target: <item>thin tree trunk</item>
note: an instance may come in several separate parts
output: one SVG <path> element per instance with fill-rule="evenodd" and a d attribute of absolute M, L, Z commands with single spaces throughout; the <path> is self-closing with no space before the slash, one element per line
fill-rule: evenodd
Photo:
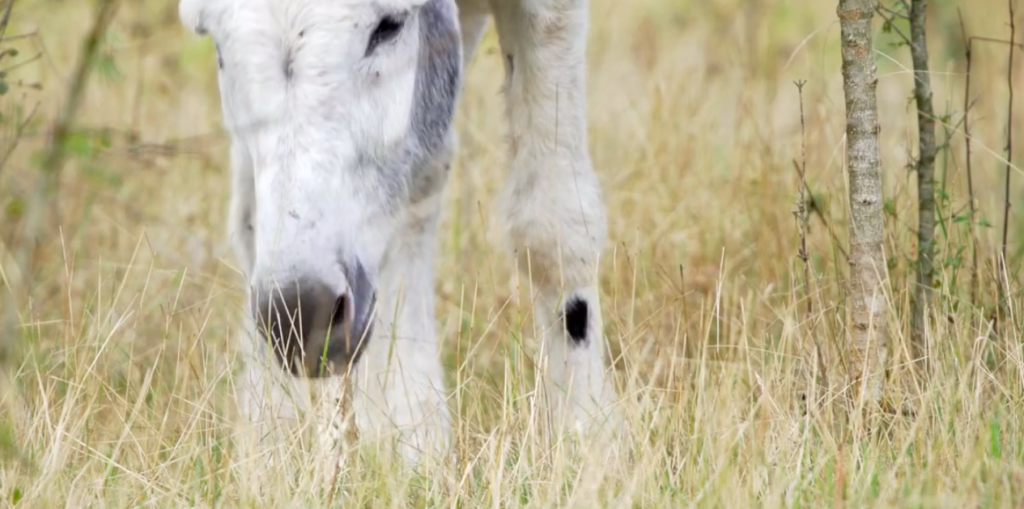
<path fill-rule="evenodd" d="M 922 363 L 927 370 L 928 341 L 925 331 L 927 318 L 926 311 L 931 304 L 932 296 L 935 214 L 934 191 L 934 166 L 936 154 L 934 115 L 928 60 L 926 32 L 926 18 L 927 0 L 912 0 L 910 9 L 911 51 L 915 79 L 914 94 L 918 115 L 919 156 L 917 165 L 919 212 L 917 281 L 912 321 L 912 342 L 916 363 Z"/>
<path fill-rule="evenodd" d="M 877 404 L 881 399 L 887 343 L 886 322 L 887 306 L 883 286 L 887 272 L 883 254 L 882 173 L 878 138 L 880 127 L 878 121 L 876 98 L 877 78 L 873 51 L 871 22 L 874 14 L 872 0 L 839 0 L 838 15 L 840 19 L 842 67 L 846 105 L 846 136 L 849 179 L 850 223 L 850 255 L 849 308 L 851 325 L 850 378 L 856 391 L 864 390 L 864 400 Z"/>

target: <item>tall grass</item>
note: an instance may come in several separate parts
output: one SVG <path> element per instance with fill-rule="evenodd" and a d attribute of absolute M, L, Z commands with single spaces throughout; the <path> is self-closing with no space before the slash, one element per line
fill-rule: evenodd
<path fill-rule="evenodd" d="M 878 33 L 879 101 L 886 180 L 886 252 L 889 268 L 890 369 L 886 389 L 887 411 L 873 424 L 848 418 L 845 379 L 846 176 L 843 171 L 843 112 L 835 5 L 829 2 L 710 0 L 593 0 L 589 75 L 591 147 L 610 209 L 610 237 L 600 273 L 605 325 L 628 426 L 622 454 L 612 462 L 583 448 L 538 440 L 534 396 L 536 344 L 526 289 L 501 245 L 492 209 L 506 166 L 499 90 L 502 69 L 494 33 L 487 34 L 470 71 L 458 122 L 462 144 L 449 190 L 437 264 L 438 319 L 456 429 L 452 462 L 415 474 L 366 448 L 345 464 L 334 495 L 321 488 L 328 472 L 312 459 L 316 441 L 301 433 L 280 444 L 278 460 L 268 465 L 242 434 L 233 400 L 242 282 L 223 233 L 229 181 L 211 44 L 184 35 L 172 0 L 125 2 L 104 39 L 71 138 L 52 223 L 41 237 L 30 276 L 14 263 L 50 122 L 61 110 L 65 86 L 93 12 L 91 1 L 24 0 L 16 4 L 8 32 L 40 35 L 3 42 L 41 59 L 17 69 L 18 79 L 43 88 L 17 87 L 2 97 L 4 144 L 9 144 L 14 109 L 38 110 L 0 174 L 0 290 L 15 295 L 16 341 L 24 347 L 8 367 L 9 386 L 0 400 L 0 507 L 307 507 L 336 506 L 559 507 L 1019 507 L 1024 505 L 1024 357 L 1020 293 L 1010 301 L 1013 320 L 992 333 L 998 232 L 1005 128 L 1005 48 L 974 47 L 972 128 L 981 280 L 977 307 L 969 299 L 970 235 L 960 106 L 964 68 L 955 1 L 931 1 L 932 80 L 940 122 L 939 182 L 935 305 L 928 322 L 931 377 L 915 378 L 909 340 L 916 237 L 916 177 L 905 169 L 915 136 L 910 59 L 891 34 Z M 804 80 L 811 285 L 805 285 L 793 204 L 799 194 L 800 110 L 794 80 Z M 1002 0 L 961 2 L 971 33 L 999 36 L 1007 31 Z M 1009 256 L 1011 288 L 1019 288 L 1023 207 L 1016 207 Z M 1010 192 L 1020 203 L 1022 178 Z"/>

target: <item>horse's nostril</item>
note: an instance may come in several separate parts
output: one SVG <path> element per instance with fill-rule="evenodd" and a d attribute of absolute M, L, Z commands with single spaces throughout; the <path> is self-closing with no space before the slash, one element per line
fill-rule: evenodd
<path fill-rule="evenodd" d="M 331 319 L 331 326 L 333 330 L 339 327 L 343 327 L 348 315 L 347 307 L 348 301 L 347 297 L 345 295 L 341 295 L 336 299 Z"/>
<path fill-rule="evenodd" d="M 321 377 L 343 369 L 357 358 L 360 341 L 366 340 L 369 330 L 368 318 L 373 304 L 373 289 L 361 279 L 358 286 L 350 287 L 346 278 L 338 284 L 328 285 L 315 280 L 300 280 L 279 287 L 275 284 L 254 285 L 251 306 L 258 330 L 281 366 L 298 376 Z"/>

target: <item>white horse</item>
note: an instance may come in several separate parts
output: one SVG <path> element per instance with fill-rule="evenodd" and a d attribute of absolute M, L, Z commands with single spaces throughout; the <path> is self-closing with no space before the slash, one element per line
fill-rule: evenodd
<path fill-rule="evenodd" d="M 585 105 L 585 54 L 588 8 L 585 0 L 180 0 L 180 15 L 185 26 L 216 41 L 223 119 L 230 134 L 233 182 L 228 231 L 249 282 L 252 358 L 243 381 L 242 410 L 255 422 L 296 414 L 303 406 L 298 387 L 352 369 L 352 410 L 360 438 L 396 436 L 402 455 L 415 463 L 427 451 L 441 452 L 449 445 L 450 421 L 435 329 L 432 260 L 442 194 L 456 142 L 451 122 L 461 88 L 461 75 L 491 16 L 495 21 L 504 57 L 511 163 L 500 209 L 517 265 L 531 280 L 545 369 L 545 393 L 558 427 L 586 431 L 607 423 L 615 392 L 605 372 L 604 343 L 596 283 L 597 265 L 606 231 L 605 207 L 588 152 Z"/>

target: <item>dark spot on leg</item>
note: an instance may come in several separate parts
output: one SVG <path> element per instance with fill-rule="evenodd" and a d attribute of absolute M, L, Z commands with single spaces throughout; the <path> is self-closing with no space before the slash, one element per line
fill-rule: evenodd
<path fill-rule="evenodd" d="M 510 78 L 514 71 L 514 60 L 513 55 L 511 53 L 507 54 L 506 53 L 507 73 Z"/>
<path fill-rule="evenodd" d="M 218 44 L 215 46 L 217 61 L 218 69 L 223 69 L 224 65 L 224 63 L 221 52 Z"/>
<path fill-rule="evenodd" d="M 586 341 L 588 321 L 588 307 L 586 301 L 573 296 L 565 306 L 564 315 L 566 331 L 577 345 Z"/>

